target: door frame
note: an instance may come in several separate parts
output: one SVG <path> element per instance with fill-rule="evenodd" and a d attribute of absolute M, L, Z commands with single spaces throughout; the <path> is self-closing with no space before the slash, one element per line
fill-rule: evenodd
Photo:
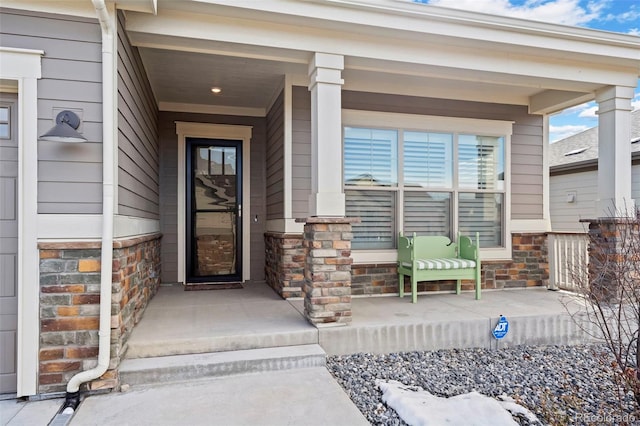
<path fill-rule="evenodd" d="M 243 204 L 242 208 L 244 213 L 242 217 L 242 264 L 241 279 L 243 283 L 250 279 L 250 183 L 250 144 L 253 126 L 182 122 L 176 121 L 176 132 L 178 136 L 177 175 L 178 186 L 177 191 L 177 269 L 177 280 L 181 285 L 186 285 L 186 246 L 187 242 L 186 233 L 186 204 L 187 200 L 186 185 L 186 138 L 222 139 L 242 141 L 242 184 Z"/>
<path fill-rule="evenodd" d="M 187 165 L 185 179 L 187 188 L 186 219 L 186 277 L 190 284 L 206 283 L 208 285 L 213 285 L 231 282 L 237 283 L 242 280 L 243 250 L 244 245 L 243 238 L 243 217 L 242 211 L 244 203 L 244 198 L 242 181 L 244 174 L 242 163 L 243 150 L 242 149 L 243 141 L 239 140 L 200 138 L 186 137 L 187 156 L 186 161 Z M 232 148 L 236 150 L 235 163 L 235 205 L 237 209 L 233 227 L 237 228 L 233 238 L 234 256 L 234 274 L 227 274 L 200 276 L 194 276 L 194 263 L 198 263 L 197 256 L 196 239 L 193 233 L 196 225 L 195 220 L 195 215 L 198 210 L 195 200 L 195 182 L 193 173 L 197 166 L 194 157 L 201 147 L 221 147 Z"/>
<path fill-rule="evenodd" d="M 38 230 L 35 225 L 38 221 L 37 204 L 37 182 L 38 100 L 37 81 L 41 76 L 41 58 L 45 52 L 41 50 L 0 47 L 0 78 L 15 83 L 0 89 L 18 94 L 18 201 L 17 210 L 19 223 L 18 228 L 18 317 L 17 368 L 17 397 L 35 395 L 37 391 L 39 336 L 39 271 Z"/>

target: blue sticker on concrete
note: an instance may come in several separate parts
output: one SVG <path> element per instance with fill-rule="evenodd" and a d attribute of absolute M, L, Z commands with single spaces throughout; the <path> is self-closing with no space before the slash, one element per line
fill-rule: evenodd
<path fill-rule="evenodd" d="M 499 320 L 494 329 L 492 333 L 493 335 L 496 339 L 500 339 L 504 338 L 507 333 L 509 329 L 509 325 L 508 321 L 505 316 L 500 316 Z"/>

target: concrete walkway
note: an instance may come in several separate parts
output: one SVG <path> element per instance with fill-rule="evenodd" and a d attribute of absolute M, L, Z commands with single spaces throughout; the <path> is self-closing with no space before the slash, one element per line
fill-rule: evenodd
<path fill-rule="evenodd" d="M 138 388 L 125 392 L 89 397 L 82 402 L 71 422 L 71 426 L 144 425 L 164 426 L 181 425 L 227 425 L 267 426 L 294 425 L 337 425 L 353 426 L 369 424 L 342 389 L 324 367 L 316 367 L 255 374 L 247 374 Z"/>
<path fill-rule="evenodd" d="M 42 426 L 47 425 L 57 412 L 65 400 L 58 398 L 48 400 L 27 402 L 23 401 L 18 401 L 14 399 L 4 400 L 0 401 L 0 425 L 19 426 Z"/>

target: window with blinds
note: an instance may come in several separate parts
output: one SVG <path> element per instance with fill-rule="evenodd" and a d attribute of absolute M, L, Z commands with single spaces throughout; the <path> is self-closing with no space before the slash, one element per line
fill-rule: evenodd
<path fill-rule="evenodd" d="M 505 137 L 452 132 L 448 133 L 399 129 L 395 130 L 360 127 L 344 127 L 344 179 L 347 216 L 361 217 L 361 222 L 353 226 L 352 248 L 356 250 L 374 250 L 395 249 L 397 232 L 402 231 L 406 234 L 455 236 L 458 231 L 466 236 L 480 232 L 481 247 L 488 248 L 504 247 L 505 153 Z"/>
<path fill-rule="evenodd" d="M 397 131 L 347 127 L 344 130 L 344 175 L 345 185 L 390 186 L 397 184 Z"/>
<path fill-rule="evenodd" d="M 452 184 L 453 166 L 452 168 L 453 134 L 414 132 L 404 131 L 403 143 L 404 165 L 403 169 L 405 186 L 418 186 L 432 188 L 451 188 Z"/>
<path fill-rule="evenodd" d="M 362 222 L 353 224 L 352 229 L 353 234 L 352 249 L 390 249 L 395 247 L 396 234 L 395 215 L 395 192 L 389 191 L 365 190 L 346 190 L 345 194 L 346 200 L 346 217 L 359 217 Z"/>
<path fill-rule="evenodd" d="M 461 192 L 458 196 L 458 228 L 460 233 L 464 235 L 472 235 L 476 232 L 480 232 L 480 247 L 498 247 L 502 245 L 502 228 L 503 194 L 499 193 L 473 193 Z"/>
<path fill-rule="evenodd" d="M 441 192 L 405 191 L 403 209 L 404 221 L 403 232 L 407 235 L 411 235 L 415 232 L 418 235 L 451 235 L 451 193 Z"/>
<path fill-rule="evenodd" d="M 504 138 L 500 137 L 493 137 L 470 135 L 458 135 L 458 187 L 468 189 L 482 189 L 495 190 L 504 187 Z"/>

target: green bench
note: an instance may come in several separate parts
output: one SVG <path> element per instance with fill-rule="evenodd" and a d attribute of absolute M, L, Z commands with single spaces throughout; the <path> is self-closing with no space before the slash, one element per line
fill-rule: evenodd
<path fill-rule="evenodd" d="M 412 302 L 417 303 L 417 283 L 420 281 L 457 280 L 456 294 L 460 294 L 461 288 L 461 279 L 475 280 L 475 299 L 479 300 L 481 296 L 481 265 L 479 255 L 479 232 L 475 236 L 475 245 L 469 237 L 459 236 L 457 245 L 445 236 L 419 236 L 405 237 L 400 232 L 398 242 L 398 259 L 399 293 L 400 297 L 404 297 L 404 275 L 411 276 L 411 286 Z"/>

